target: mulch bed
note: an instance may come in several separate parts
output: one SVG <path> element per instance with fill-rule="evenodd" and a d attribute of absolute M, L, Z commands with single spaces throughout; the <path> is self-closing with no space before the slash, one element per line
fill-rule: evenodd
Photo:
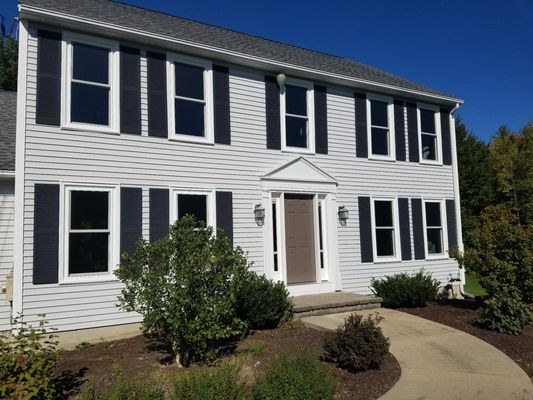
<path fill-rule="evenodd" d="M 176 373 L 180 369 L 173 364 L 166 351 L 158 346 L 156 342 L 147 337 L 141 335 L 132 338 L 94 345 L 89 348 L 64 352 L 59 363 L 58 373 L 65 399 L 80 391 L 82 385 L 92 384 L 99 388 L 103 388 L 116 380 L 120 373 L 129 379 L 152 376 L 159 377 Z M 324 340 L 331 332 L 296 326 L 290 326 L 275 330 L 258 331 L 247 337 L 239 346 L 236 354 L 249 362 L 250 368 L 262 371 L 266 369 L 276 354 L 285 353 L 290 355 L 305 351 L 320 357 Z M 369 400 L 378 398 L 392 387 L 400 377 L 400 367 L 396 359 L 389 353 L 380 370 L 369 371 L 353 374 L 338 368 L 329 363 L 324 363 L 331 372 L 339 384 L 339 400 L 350 399 Z"/>
<path fill-rule="evenodd" d="M 520 335 L 510 335 L 486 330 L 473 325 L 472 322 L 476 317 L 480 311 L 481 303 L 471 300 L 455 300 L 442 304 L 430 303 L 426 308 L 401 309 L 399 310 L 443 324 L 468 333 L 485 341 L 497 348 L 503 352 L 512 359 L 533 379 L 533 323 L 526 327 Z"/>

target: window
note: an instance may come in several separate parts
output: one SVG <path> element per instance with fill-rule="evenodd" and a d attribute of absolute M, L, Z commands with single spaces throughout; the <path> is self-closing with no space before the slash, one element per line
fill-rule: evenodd
<path fill-rule="evenodd" d="M 67 188 L 66 195 L 66 208 L 65 231 L 66 277 L 76 276 L 107 275 L 116 261 L 114 256 L 113 237 L 114 231 L 113 214 L 113 189 L 75 188 Z"/>
<path fill-rule="evenodd" d="M 64 45 L 65 64 L 63 69 L 65 94 L 63 102 L 63 126 L 73 128 L 85 128 L 108 131 L 117 131 L 119 110 L 118 85 L 118 46 L 116 42 L 66 33 Z"/>
<path fill-rule="evenodd" d="M 422 161 L 431 162 L 439 162 L 441 158 L 440 155 L 440 116 L 437 108 L 429 107 L 419 107 L 418 111 L 419 119 L 419 132 L 420 152 Z"/>
<path fill-rule="evenodd" d="M 214 202 L 214 196 L 212 192 L 204 191 L 175 191 L 174 194 L 173 212 L 171 217 L 173 221 L 180 219 L 186 215 L 190 215 L 194 217 L 199 221 L 203 222 L 207 226 L 214 226 L 215 216 L 214 212 L 215 208 Z"/>
<path fill-rule="evenodd" d="M 394 133 L 393 120 L 393 104 L 392 99 L 380 96 L 369 96 L 367 103 L 367 111 L 368 127 L 370 154 L 379 158 L 394 158 L 394 142 L 393 137 Z"/>
<path fill-rule="evenodd" d="M 277 209 L 276 200 L 274 200 L 272 204 L 272 212 L 273 226 L 272 225 L 273 232 L 273 251 L 274 267 L 274 271 L 277 272 L 279 267 L 279 260 L 277 237 Z"/>
<path fill-rule="evenodd" d="M 286 150 L 307 151 L 314 151 L 314 117 L 313 88 L 310 83 L 291 80 L 284 88 L 281 93 L 281 120 L 283 143 L 282 149 Z"/>
<path fill-rule="evenodd" d="M 374 239 L 374 250 L 376 259 L 395 259 L 398 253 L 397 249 L 398 243 L 396 225 L 397 227 L 395 208 L 395 201 L 389 200 L 373 199 L 373 206 Z"/>
<path fill-rule="evenodd" d="M 212 116 L 212 67 L 210 63 L 205 61 L 183 56 L 169 55 L 170 76 L 169 85 L 169 123 L 170 137 L 191 141 L 213 142 Z"/>
<path fill-rule="evenodd" d="M 325 265 L 324 250 L 324 241 L 323 224 L 322 220 L 323 210 L 322 201 L 319 200 L 318 205 L 318 224 L 319 246 L 319 253 L 320 265 L 320 269 L 324 269 Z"/>
<path fill-rule="evenodd" d="M 445 251 L 444 246 L 444 233 L 442 221 L 442 204 L 439 202 L 425 202 L 425 212 L 426 234 L 426 239 L 427 255 L 443 255 Z"/>
<path fill-rule="evenodd" d="M 178 214 L 178 219 L 181 219 L 183 216 L 188 215 L 194 216 L 198 221 L 201 221 L 207 224 L 207 195 L 187 194 L 178 194 L 178 204 L 177 208 Z"/>

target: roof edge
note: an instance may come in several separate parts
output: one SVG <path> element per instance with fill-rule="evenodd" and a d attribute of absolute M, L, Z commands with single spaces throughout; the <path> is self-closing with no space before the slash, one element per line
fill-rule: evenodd
<path fill-rule="evenodd" d="M 107 23 L 92 19 L 23 4 L 18 4 L 20 18 L 43 23 L 48 23 L 52 22 L 63 23 L 66 29 L 87 28 L 97 34 L 108 33 L 131 40 L 142 38 L 142 42 L 150 44 L 158 43 L 161 47 L 170 44 L 177 48 L 208 57 L 213 57 L 232 63 L 265 70 L 275 73 L 280 72 L 288 73 L 293 72 L 303 73 L 305 77 L 356 89 L 383 92 L 408 97 L 413 97 L 419 100 L 436 102 L 440 104 L 455 105 L 464 103 L 463 99 L 412 89 L 408 89 L 393 85 L 332 73 L 288 63 L 283 63 L 270 59 L 233 51 L 222 48 L 149 32 L 138 29 L 129 28 L 119 25 Z"/>

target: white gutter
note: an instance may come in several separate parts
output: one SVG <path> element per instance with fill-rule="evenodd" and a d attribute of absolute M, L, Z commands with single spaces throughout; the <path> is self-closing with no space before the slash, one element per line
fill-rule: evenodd
<path fill-rule="evenodd" d="M 146 32 L 139 29 L 130 28 L 85 18 L 65 13 L 50 11 L 45 9 L 19 4 L 19 17 L 43 23 L 54 23 L 69 29 L 77 29 L 89 30 L 100 35 L 105 33 L 136 41 L 140 40 L 144 43 L 151 45 L 155 43 L 162 47 L 172 46 L 179 49 L 229 62 L 274 72 L 283 72 L 288 73 L 293 72 L 300 76 L 340 85 L 412 97 L 440 104 L 462 104 L 463 100 L 447 96 L 433 94 L 418 90 L 402 88 L 397 86 L 322 71 L 293 64 L 280 62 L 257 56 L 250 55 L 217 47 L 193 42 L 164 35 Z"/>

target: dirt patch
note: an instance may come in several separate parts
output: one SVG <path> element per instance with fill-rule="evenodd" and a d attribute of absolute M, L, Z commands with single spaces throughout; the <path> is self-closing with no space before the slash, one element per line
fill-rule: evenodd
<path fill-rule="evenodd" d="M 426 308 L 400 309 L 401 311 L 434 321 L 466 332 L 487 342 L 503 352 L 517 363 L 529 376 L 533 378 L 533 323 L 526 327 L 520 335 L 510 335 L 486 330 L 473 325 L 472 321 L 476 318 L 480 311 L 481 303 L 468 300 L 455 300 L 445 304 L 440 304 L 430 303 Z"/>
<path fill-rule="evenodd" d="M 93 384 L 100 389 L 115 381 L 120 374 L 132 379 L 139 377 L 154 377 L 158 379 L 177 373 L 181 370 L 171 362 L 166 349 L 158 347 L 157 342 L 145 336 L 140 335 L 133 338 L 95 345 L 89 348 L 64 352 L 59 363 L 58 374 L 62 383 L 62 390 L 66 399 L 79 392 L 82 385 Z M 244 360 L 244 369 L 250 371 L 250 376 L 255 376 L 265 371 L 276 355 L 284 353 L 291 355 L 304 351 L 320 357 L 324 340 L 331 332 L 296 326 L 291 326 L 280 329 L 254 332 L 239 345 L 235 357 Z M 324 363 L 339 383 L 339 400 L 349 399 L 369 400 L 378 398 L 392 387 L 400 377 L 400 367 L 395 358 L 389 353 L 381 369 L 354 374 L 338 368 L 328 363 Z"/>

